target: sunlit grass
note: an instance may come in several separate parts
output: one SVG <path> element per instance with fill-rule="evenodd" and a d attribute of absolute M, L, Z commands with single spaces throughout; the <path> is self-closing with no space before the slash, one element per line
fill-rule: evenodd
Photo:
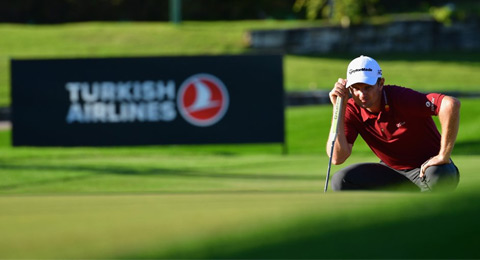
<path fill-rule="evenodd" d="M 81 148 L 11 147 L 9 131 L 0 131 L 0 258 L 56 259 L 173 258 L 316 258 L 480 258 L 475 239 L 480 229 L 476 223 L 480 213 L 477 203 L 480 178 L 476 169 L 480 155 L 480 108 L 478 99 L 462 99 L 461 127 L 452 158 L 460 169 L 461 181 L 456 193 L 439 194 L 367 192 L 322 194 L 328 160 L 325 153 L 332 110 L 331 106 L 289 107 L 286 111 L 286 155 L 281 144 L 207 145 Z M 8 72 L 8 58 L 95 57 L 240 54 L 248 51 L 242 41 L 243 33 L 250 28 L 267 28 L 311 26 L 307 23 L 270 21 L 246 22 L 189 22 L 177 27 L 164 23 L 86 23 L 45 26 L 19 25 L 0 25 L 0 105 L 9 105 Z M 424 90 L 477 90 L 479 60 L 477 53 L 410 55 L 391 54 L 378 56 L 388 82 Z M 317 57 L 285 56 L 285 83 L 287 90 L 297 90 L 329 88 L 337 78 L 344 75 L 350 54 Z M 346 164 L 378 160 L 359 138 Z M 343 166 L 332 167 L 332 174 Z"/>
<path fill-rule="evenodd" d="M 166 56 L 185 55 L 214 55 L 251 53 L 252 50 L 248 48 L 245 33 L 253 29 L 264 29 L 309 27 L 318 25 L 314 22 L 300 21 L 280 21 L 267 20 L 255 21 L 186 22 L 179 26 L 161 22 L 141 23 L 102 23 L 96 22 L 53 25 L 26 25 L 0 24 L 0 106 L 10 105 L 10 72 L 9 65 L 10 59 L 49 58 L 106 57 Z M 426 91 L 460 90 L 465 91 L 480 91 L 478 71 L 480 67 L 480 52 L 439 52 L 437 53 L 409 54 L 381 54 L 359 53 L 312 56 L 303 56 L 285 55 L 284 66 L 284 83 L 286 90 L 305 90 L 330 89 L 339 77 L 345 77 L 346 68 L 350 60 L 361 54 L 374 56 L 380 63 L 388 83 L 400 85 Z"/>

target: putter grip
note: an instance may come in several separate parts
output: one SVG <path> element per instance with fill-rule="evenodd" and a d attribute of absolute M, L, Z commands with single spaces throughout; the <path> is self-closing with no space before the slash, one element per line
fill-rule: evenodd
<path fill-rule="evenodd" d="M 337 97 L 337 98 L 334 110 L 332 126 L 331 133 L 333 134 L 337 134 L 338 132 L 338 124 L 340 112 L 342 104 L 342 99 L 341 97 Z"/>

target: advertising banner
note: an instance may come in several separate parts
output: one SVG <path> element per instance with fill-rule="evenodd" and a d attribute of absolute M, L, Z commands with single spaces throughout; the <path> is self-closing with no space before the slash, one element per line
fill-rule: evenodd
<path fill-rule="evenodd" d="M 284 142 L 284 104 L 282 55 L 241 55 L 233 56 L 155 57 L 149 58 L 119 58 L 11 60 L 12 104 L 12 142 L 14 146 L 96 146 L 182 144 Z"/>

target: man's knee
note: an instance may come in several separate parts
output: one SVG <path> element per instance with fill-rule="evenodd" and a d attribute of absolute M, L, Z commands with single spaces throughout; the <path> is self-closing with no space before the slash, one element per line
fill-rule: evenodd
<path fill-rule="evenodd" d="M 451 191 L 455 190 L 458 184 L 459 180 L 459 174 L 458 170 L 454 164 L 450 162 L 450 164 L 441 165 L 437 166 L 432 166 L 427 169 L 425 173 L 428 186 L 431 191 Z"/>
<path fill-rule="evenodd" d="M 362 189 L 366 180 L 365 176 L 370 172 L 374 171 L 377 164 L 369 163 L 361 163 L 357 164 L 350 165 L 340 170 L 333 175 L 331 182 L 332 190 L 336 191 L 349 190 L 355 190 Z"/>
<path fill-rule="evenodd" d="M 411 190 L 413 189 L 418 190 L 417 186 L 412 183 L 408 178 L 400 174 L 387 166 L 377 163 L 360 163 L 358 164 L 354 164 L 342 169 L 333 175 L 331 183 L 332 190 L 336 191 L 349 190 Z"/>
<path fill-rule="evenodd" d="M 344 182 L 345 172 L 343 171 L 341 171 L 334 174 L 331 180 L 331 187 L 333 191 L 339 191 L 347 189 L 345 186 L 345 180 Z"/>

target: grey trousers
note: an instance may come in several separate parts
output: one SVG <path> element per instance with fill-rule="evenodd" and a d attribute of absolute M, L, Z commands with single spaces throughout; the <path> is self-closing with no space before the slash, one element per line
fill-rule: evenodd
<path fill-rule="evenodd" d="M 405 170 L 395 170 L 381 162 L 379 163 L 364 163 L 354 164 L 342 169 L 334 174 L 331 181 L 331 186 L 334 191 L 349 190 L 389 190 L 412 191 L 453 191 L 457 186 L 460 178 L 458 169 L 453 162 L 446 164 L 427 168 L 425 176 L 419 179 L 420 168 Z"/>

